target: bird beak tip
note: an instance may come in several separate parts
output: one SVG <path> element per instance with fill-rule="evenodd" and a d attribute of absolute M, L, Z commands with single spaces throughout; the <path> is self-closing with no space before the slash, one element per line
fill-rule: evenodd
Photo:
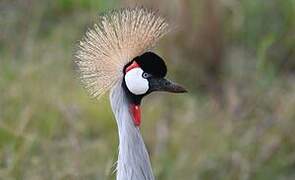
<path fill-rule="evenodd" d="M 152 79 L 150 80 L 152 89 L 152 91 L 164 91 L 174 93 L 184 93 L 188 92 L 185 88 L 178 84 L 164 78 L 159 78 L 155 79 Z"/>
<path fill-rule="evenodd" d="M 188 91 L 184 88 L 183 87 L 178 85 L 178 86 L 175 90 L 174 92 L 177 93 L 187 93 Z"/>

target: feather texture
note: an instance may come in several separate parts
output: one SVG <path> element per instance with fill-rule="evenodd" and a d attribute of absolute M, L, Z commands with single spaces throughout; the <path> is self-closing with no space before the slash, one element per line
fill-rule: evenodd
<path fill-rule="evenodd" d="M 76 53 L 76 62 L 80 75 L 81 80 L 90 93 L 94 97 L 99 97 L 111 88 L 123 77 L 123 67 L 134 58 L 142 54 L 152 48 L 159 39 L 168 32 L 168 22 L 156 12 L 152 10 L 138 7 L 133 8 L 125 8 L 108 12 L 100 16 L 98 24 L 94 25 L 93 29 L 89 29 L 86 33 L 85 37 L 80 42 L 78 50 Z"/>
<path fill-rule="evenodd" d="M 113 112 L 117 123 L 119 136 L 119 151 L 117 164 L 116 169 L 117 171 L 116 180 L 154 180 L 154 177 L 148 153 L 141 134 L 139 127 L 135 126 L 131 115 L 129 109 L 129 103 L 121 86 L 121 81 L 118 81 L 115 85 L 111 90 L 110 97 L 110 101 Z"/>

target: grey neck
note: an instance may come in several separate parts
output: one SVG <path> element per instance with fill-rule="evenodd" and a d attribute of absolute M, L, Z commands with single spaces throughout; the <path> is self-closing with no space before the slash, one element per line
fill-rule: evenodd
<path fill-rule="evenodd" d="M 119 134 L 119 152 L 117 164 L 117 180 L 154 180 L 154 178 L 150 162 L 149 156 L 140 132 L 139 128 L 134 125 L 132 118 L 129 111 L 129 104 L 126 97 L 120 82 L 118 82 L 111 91 L 110 96 L 110 100 L 112 109 L 117 123 Z"/>

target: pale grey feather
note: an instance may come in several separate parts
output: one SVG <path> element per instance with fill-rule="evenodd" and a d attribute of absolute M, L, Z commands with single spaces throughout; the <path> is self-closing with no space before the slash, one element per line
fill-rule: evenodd
<path fill-rule="evenodd" d="M 117 164 L 117 180 L 154 180 L 154 178 L 148 153 L 141 135 L 139 128 L 135 126 L 133 122 L 132 117 L 129 111 L 129 104 L 125 95 L 123 89 L 121 85 L 121 80 L 111 89 L 110 100 L 112 109 L 116 119 L 118 128 L 119 136 L 119 152 Z"/>

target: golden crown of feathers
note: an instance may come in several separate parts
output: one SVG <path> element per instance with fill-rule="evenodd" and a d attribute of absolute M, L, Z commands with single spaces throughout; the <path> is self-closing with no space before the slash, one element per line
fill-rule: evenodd
<path fill-rule="evenodd" d="M 86 33 L 85 37 L 80 41 L 79 47 L 76 53 L 76 62 L 82 83 L 83 83 L 93 97 L 99 97 L 111 88 L 117 82 L 123 77 L 123 67 L 134 58 L 149 50 L 160 38 L 168 32 L 168 22 L 156 12 L 152 10 L 139 7 L 134 8 L 125 8 L 108 12 L 100 16 L 98 24 L 94 25 L 93 29 L 89 29 Z"/>

